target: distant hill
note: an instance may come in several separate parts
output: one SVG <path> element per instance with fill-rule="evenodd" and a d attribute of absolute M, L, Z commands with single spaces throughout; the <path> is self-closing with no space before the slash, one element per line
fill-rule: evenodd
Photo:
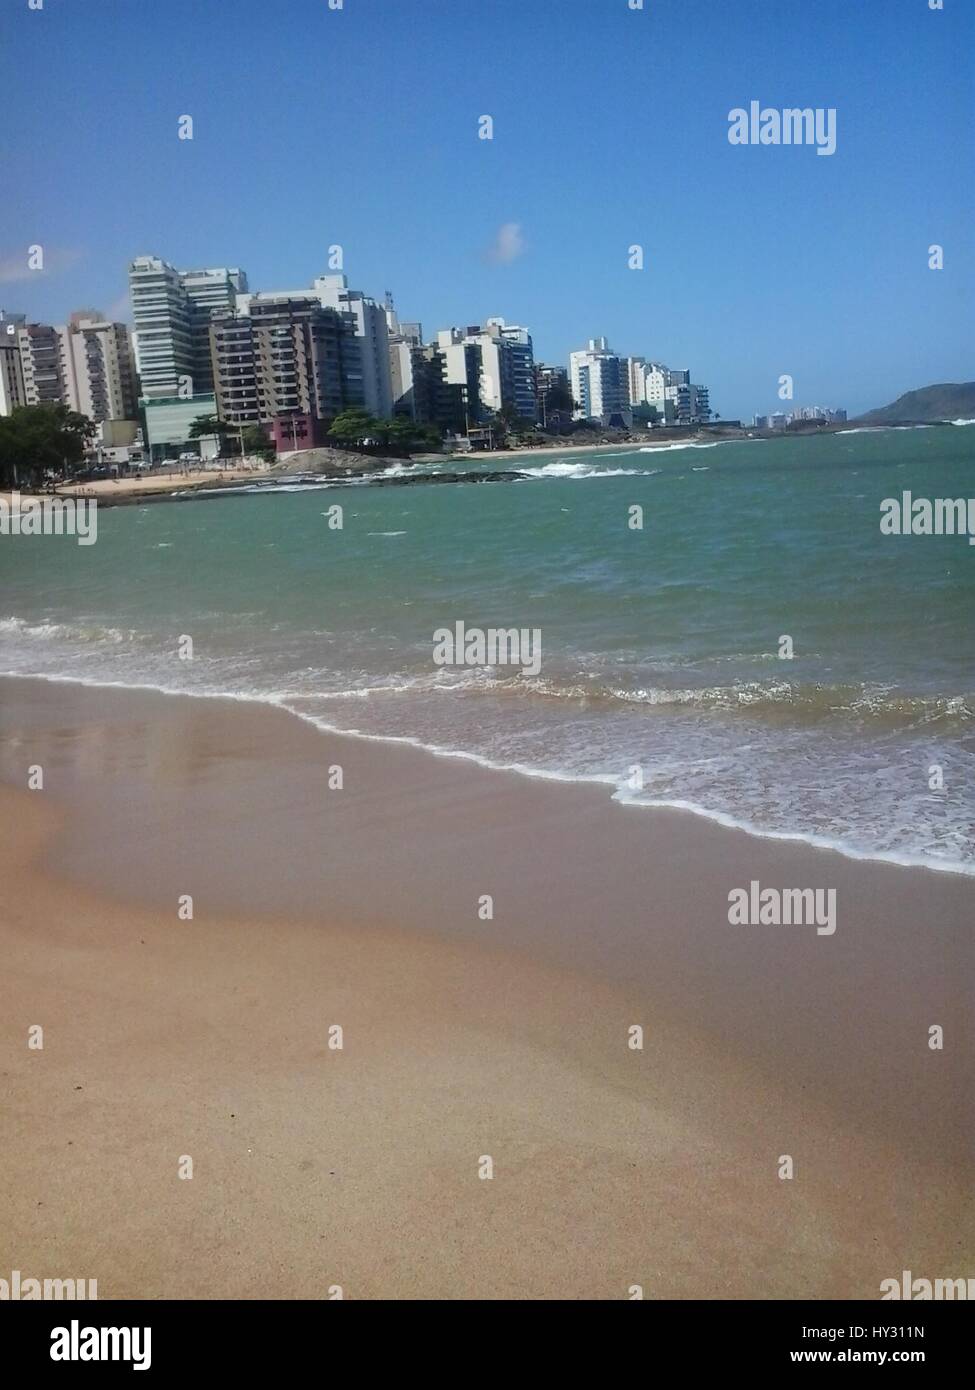
<path fill-rule="evenodd" d="M 870 411 L 859 417 L 857 423 L 866 424 L 890 424 L 943 421 L 964 418 L 975 418 L 975 382 L 938 384 L 905 393 L 890 405 Z"/>

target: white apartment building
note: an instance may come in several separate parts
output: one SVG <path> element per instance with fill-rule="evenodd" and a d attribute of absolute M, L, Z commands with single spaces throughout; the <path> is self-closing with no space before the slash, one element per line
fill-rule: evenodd
<path fill-rule="evenodd" d="M 689 369 L 671 370 L 661 363 L 649 362 L 642 358 L 628 358 L 627 363 L 630 404 L 634 406 L 645 404 L 653 406 L 664 423 L 690 423 L 708 420 L 710 413 L 708 388 L 691 383 Z"/>
<path fill-rule="evenodd" d="M 486 413 L 497 413 L 509 406 L 522 418 L 534 422 L 537 417 L 537 406 L 532 338 L 526 328 L 507 324 L 503 318 L 494 317 L 487 320 L 486 324 L 440 330 L 438 334 L 438 348 L 445 358 L 445 382 L 466 387 L 469 415 L 472 424 Z"/>
<path fill-rule="evenodd" d="M 666 392 L 670 382 L 668 369 L 662 363 L 648 362 L 643 358 L 627 358 L 628 372 L 629 396 L 631 405 L 654 404 L 662 403 L 666 398 Z"/>
<path fill-rule="evenodd" d="M 94 311 L 79 311 L 72 315 L 69 323 L 58 327 L 59 361 L 64 403 L 97 423 L 112 420 L 136 420 L 137 406 L 134 358 L 127 328 L 124 324 L 109 322 Z"/>
<path fill-rule="evenodd" d="M 18 328 L 18 341 L 24 385 L 25 404 L 64 403 L 64 390 L 60 364 L 60 343 L 57 331 L 52 325 L 25 323 Z"/>
<path fill-rule="evenodd" d="M 496 335 L 506 344 L 506 363 L 502 380 L 505 404 L 512 403 L 520 418 L 534 422 L 537 418 L 538 406 L 536 389 L 532 338 L 527 328 L 507 324 L 503 318 L 496 317 L 487 319 L 487 330 L 489 334 Z"/>
<path fill-rule="evenodd" d="M 378 418 L 390 418 L 393 413 L 393 397 L 391 380 L 387 322 L 384 308 L 360 291 L 349 290 L 345 274 L 317 276 L 312 287 L 323 307 L 332 308 L 341 313 L 352 314 L 356 324 L 356 334 L 360 341 L 365 409 Z"/>
<path fill-rule="evenodd" d="M 385 298 L 385 312 L 387 327 L 392 407 L 393 414 L 417 418 L 416 408 L 414 370 L 414 356 L 422 346 L 422 325 L 417 322 L 400 322 L 391 295 L 387 290 Z"/>
<path fill-rule="evenodd" d="M 572 396 L 579 406 L 574 418 L 599 420 L 603 427 L 631 428 L 632 422 L 630 407 L 629 374 L 627 360 L 612 352 L 605 337 L 590 339 L 587 349 L 570 353 L 570 376 Z"/>
<path fill-rule="evenodd" d="M 209 341 L 209 322 L 212 313 L 233 311 L 238 296 L 247 292 L 247 275 L 237 267 L 181 271 L 156 256 L 141 256 L 129 263 L 129 283 L 134 318 L 136 358 L 144 398 L 175 397 L 188 386 L 193 395 L 212 392 L 213 380 Z"/>

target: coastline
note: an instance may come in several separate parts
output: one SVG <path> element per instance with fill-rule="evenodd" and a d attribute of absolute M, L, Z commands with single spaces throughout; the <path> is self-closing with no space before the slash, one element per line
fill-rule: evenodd
<path fill-rule="evenodd" d="M 762 840 L 673 811 L 626 812 L 599 788 L 534 781 L 400 746 L 323 734 L 283 711 L 226 701 L 7 679 L 0 683 L 0 772 L 22 787 L 25 762 L 45 766 L 45 793 L 2 792 L 18 832 L 5 846 L 5 1013 L 18 1021 L 4 1048 L 16 1104 L 3 1162 L 10 1205 L 13 1266 L 57 1273 L 59 1257 L 100 1280 L 101 1296 L 320 1296 L 335 1281 L 356 1297 L 623 1297 L 635 1281 L 652 1297 L 878 1297 L 880 1280 L 907 1268 L 950 1274 L 973 1256 L 967 1143 L 973 1060 L 963 1038 L 974 884 L 958 876 L 855 861 L 802 845 Z M 822 939 L 807 928 L 728 926 L 727 890 L 749 880 L 837 887 L 838 932 Z M 341 1082 L 328 1072 L 327 1024 L 348 1017 Z M 124 1242 L 95 1234 L 120 1192 Z M 177 1156 L 205 1154 L 193 1184 L 175 1179 Z M 205 1279 L 186 1268 L 196 1245 L 217 1251 Z M 48 1031 L 44 1053 L 28 1053 L 23 1034 L 37 1021 Z M 797 1180 L 779 1181 L 774 1164 L 786 1152 L 796 1158 Z M 191 891 L 195 921 L 177 921 L 174 899 Z M 928 1051 L 928 1024 L 945 1026 L 945 1052 Z M 478 1181 L 475 1165 L 487 1153 L 498 1166 L 493 1182 Z M 494 895 L 494 921 L 477 919 L 479 894 Z M 631 1024 L 646 1030 L 642 1053 L 626 1046 Z M 328 790 L 328 768 L 343 766 L 343 791 Z M 915 1214 L 918 1185 L 935 1195 Z"/>
<path fill-rule="evenodd" d="M 504 450 L 476 450 L 448 456 L 451 460 L 476 459 L 483 460 L 532 457 L 547 453 L 570 454 L 601 453 L 609 451 L 620 453 L 633 453 L 648 449 L 664 449 L 675 444 L 695 444 L 705 442 L 723 443 L 748 438 L 745 431 L 729 434 L 727 439 L 715 438 L 710 434 L 695 430 L 692 437 L 655 440 L 652 435 L 642 441 L 636 440 L 628 442 L 616 441 L 597 444 L 572 445 L 553 442 L 531 448 Z"/>
<path fill-rule="evenodd" d="M 196 470 L 186 473 L 103 479 L 84 484 L 60 484 L 55 493 L 21 492 L 22 497 L 97 501 L 103 507 L 174 500 L 190 500 L 196 491 L 213 496 L 225 489 L 233 496 L 236 485 L 264 480 L 287 484 L 292 475 L 278 465 L 240 469 Z M 471 460 L 500 462 L 550 454 L 599 454 L 607 451 L 633 453 L 649 449 L 664 449 L 686 441 L 669 439 L 665 441 L 634 442 L 630 445 L 615 443 L 562 446 L 554 443 L 521 450 L 474 450 L 464 453 L 442 454 L 419 454 L 401 461 L 406 468 L 413 468 L 441 464 L 456 464 Z M 381 475 L 373 455 L 360 455 L 363 462 L 374 466 L 362 470 L 364 477 L 378 482 Z M 728 442 L 696 434 L 687 444 Z M 288 457 L 284 462 L 294 462 L 293 475 L 303 474 L 299 454 Z M 12 506 L 14 492 L 0 490 L 0 501 L 8 508 Z M 334 472 L 334 480 L 339 483 L 347 481 L 346 469 Z M 328 482 L 333 472 L 324 470 L 321 479 Z"/>
<path fill-rule="evenodd" d="M 253 480 L 268 473 L 266 468 L 247 467 L 232 469 L 200 469 L 189 472 L 95 480 L 88 483 L 60 484 L 55 492 L 40 492 L 20 491 L 19 497 L 54 501 L 67 499 L 97 501 L 100 506 L 114 506 L 128 503 L 167 500 L 177 493 L 191 493 L 198 490 L 218 488 Z M 15 491 L 0 491 L 0 497 L 7 508 L 12 507 Z"/>

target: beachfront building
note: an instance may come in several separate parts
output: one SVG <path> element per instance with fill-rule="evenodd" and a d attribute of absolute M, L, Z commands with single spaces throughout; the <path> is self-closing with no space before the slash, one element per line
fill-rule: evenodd
<path fill-rule="evenodd" d="M 267 303 L 280 304 L 284 302 L 314 304 L 335 314 L 349 326 L 349 331 L 356 340 L 357 351 L 347 350 L 343 370 L 348 374 L 343 389 L 348 399 L 378 418 L 390 418 L 392 414 L 392 394 L 387 324 L 384 309 L 360 291 L 349 289 L 345 275 L 318 276 L 309 288 L 238 295 L 236 306 L 237 315 L 254 316 L 257 306 Z"/>
<path fill-rule="evenodd" d="M 65 389 L 61 372 L 59 336 L 54 326 L 25 322 L 18 330 L 18 341 L 24 385 L 24 398 L 27 405 L 65 403 Z"/>
<path fill-rule="evenodd" d="M 26 399 L 19 343 L 19 330 L 27 320 L 25 314 L 11 314 L 0 308 L 0 416 L 10 415 L 13 409 L 26 404 Z"/>
<path fill-rule="evenodd" d="M 477 424 L 508 408 L 519 417 L 534 422 L 537 416 L 537 406 L 532 338 L 527 329 L 506 323 L 504 319 L 495 317 L 487 320 L 486 324 L 440 330 L 436 345 L 445 358 L 447 382 L 464 388 L 467 400 L 468 424 Z"/>
<path fill-rule="evenodd" d="M 26 405 L 25 392 L 19 347 L 15 339 L 0 339 L 0 416 L 9 416 L 15 408 Z"/>
<path fill-rule="evenodd" d="M 213 376 L 210 355 L 209 322 L 212 314 L 232 311 L 239 295 L 247 293 L 247 275 L 237 267 L 181 271 L 156 256 L 140 256 L 130 263 L 129 280 L 134 322 L 138 372 L 143 398 L 171 398 L 183 393 L 206 395 L 213 391 Z"/>
<path fill-rule="evenodd" d="M 147 434 L 146 453 L 150 461 L 176 457 L 189 445 L 203 456 L 215 456 L 219 450 L 219 441 L 212 437 L 206 440 L 197 440 L 191 434 L 192 425 L 200 416 L 213 416 L 216 412 L 216 398 L 210 393 L 168 397 L 155 396 L 143 400 L 142 405 L 145 414 Z"/>
<path fill-rule="evenodd" d="M 709 388 L 691 382 L 689 369 L 671 369 L 659 362 L 649 362 L 642 358 L 628 358 L 627 371 L 630 404 L 635 408 L 645 405 L 652 408 L 659 422 L 665 424 L 686 424 L 705 423 L 710 417 Z"/>
<path fill-rule="evenodd" d="M 414 349 L 412 360 L 413 382 L 413 417 L 417 423 L 435 425 L 442 433 L 466 433 L 470 425 L 470 399 L 477 400 L 479 364 L 479 355 L 474 347 L 464 348 L 467 376 L 463 382 L 450 381 L 448 377 L 448 355 L 437 343 Z"/>
<path fill-rule="evenodd" d="M 317 276 L 312 287 L 322 306 L 343 315 L 350 315 L 355 325 L 355 334 L 359 341 L 364 407 L 373 416 L 383 419 L 392 418 L 393 406 L 387 322 L 384 308 L 360 291 L 349 289 L 345 274 Z"/>
<path fill-rule="evenodd" d="M 416 381 L 418 369 L 418 355 L 422 349 L 422 325 L 417 322 L 400 322 L 396 311 L 391 293 L 387 290 L 384 305 L 387 327 L 392 408 L 393 415 L 418 420 Z"/>
<path fill-rule="evenodd" d="M 322 423 L 348 408 L 366 408 L 360 342 L 354 317 L 323 306 L 316 295 L 309 291 L 294 295 L 250 295 L 240 302 L 244 312 L 213 316 L 209 325 L 217 410 L 220 418 L 235 426 L 268 424 L 282 448 L 309 446 L 323 437 Z"/>
<path fill-rule="evenodd" d="M 489 391 L 488 401 L 482 404 L 481 382 L 482 370 L 482 356 L 481 345 L 475 338 L 480 329 L 476 327 L 465 329 L 451 328 L 438 331 L 436 347 L 443 364 L 444 380 L 462 391 L 465 408 L 465 429 L 478 424 L 488 411 L 496 407 L 490 403 L 493 397 Z"/>
<path fill-rule="evenodd" d="M 638 357 L 629 357 L 627 361 L 627 375 L 630 403 L 632 407 L 647 405 L 655 406 L 660 414 L 664 414 L 664 403 L 667 399 L 667 391 L 670 384 L 668 370 L 665 365 Z"/>
<path fill-rule="evenodd" d="M 538 406 L 535 381 L 533 343 L 529 331 L 523 327 L 507 324 L 503 318 L 489 318 L 486 325 L 489 335 L 497 333 L 503 345 L 502 352 L 508 357 L 502 379 L 510 396 L 510 402 L 520 419 L 534 423 L 537 418 Z"/>
<path fill-rule="evenodd" d="M 57 328 L 60 354 L 59 361 L 65 404 L 98 424 L 111 420 L 134 421 L 137 417 L 137 396 L 134 357 L 127 327 L 121 323 L 107 321 L 103 315 L 93 310 L 81 310 L 71 315 L 69 323 Z"/>
<path fill-rule="evenodd" d="M 683 425 L 690 424 L 707 423 L 710 418 L 709 391 L 707 387 L 684 381 L 673 387 L 677 422 Z"/>
<path fill-rule="evenodd" d="M 214 268 L 180 272 L 180 282 L 187 301 L 191 352 L 191 372 L 195 392 L 204 393 L 212 392 L 214 385 L 210 347 L 209 326 L 213 315 L 233 312 L 238 296 L 248 291 L 247 275 L 238 268 Z"/>
<path fill-rule="evenodd" d="M 182 380 L 191 378 L 193 355 L 190 334 L 188 304 L 180 282 L 180 274 L 174 267 L 156 257 L 142 256 L 133 260 L 129 267 L 129 283 L 134 322 L 138 372 L 143 396 L 160 398 L 174 395 Z"/>
<path fill-rule="evenodd" d="M 570 353 L 570 376 L 572 396 L 577 405 L 574 418 L 599 421 L 601 427 L 629 429 L 632 425 L 627 360 L 612 352 L 605 337 L 590 339 L 587 349 Z"/>

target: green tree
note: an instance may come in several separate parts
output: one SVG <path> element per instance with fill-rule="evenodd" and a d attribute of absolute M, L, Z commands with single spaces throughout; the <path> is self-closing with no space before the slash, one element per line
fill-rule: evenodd
<path fill-rule="evenodd" d="M 383 437 L 383 423 L 377 420 L 364 409 L 356 407 L 345 410 L 336 416 L 329 427 L 329 434 L 337 443 L 352 444 L 361 443 L 365 438 Z"/>
<path fill-rule="evenodd" d="M 95 428 L 89 419 L 63 405 L 49 404 L 16 407 L 8 417 L 0 418 L 0 478 L 6 486 L 37 488 L 48 474 L 55 479 L 69 478 L 83 461 Z"/>
<path fill-rule="evenodd" d="M 440 430 L 435 425 L 418 423 L 408 419 L 401 418 L 393 420 L 387 433 L 387 439 L 390 444 L 408 451 L 420 449 L 426 450 L 438 448 L 442 441 Z"/>
<path fill-rule="evenodd" d="M 258 455 L 267 460 L 272 459 L 275 454 L 274 446 L 268 437 L 265 428 L 259 424 L 249 424 L 244 426 L 239 436 L 243 445 L 243 454 L 248 455 Z"/>

